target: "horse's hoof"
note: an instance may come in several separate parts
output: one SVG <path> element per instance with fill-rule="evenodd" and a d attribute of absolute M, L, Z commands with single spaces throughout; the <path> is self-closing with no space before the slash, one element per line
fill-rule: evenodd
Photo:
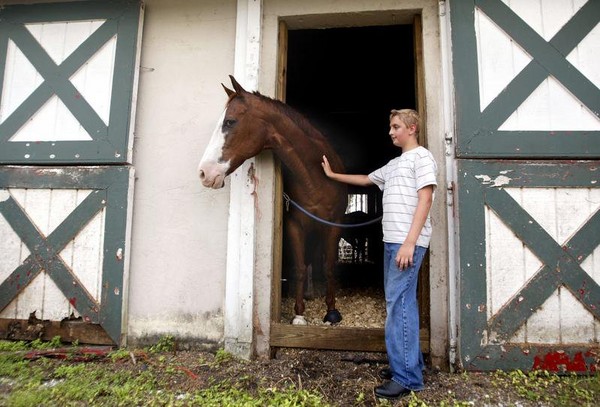
<path fill-rule="evenodd" d="M 330 322 L 329 323 L 333 324 L 341 322 L 342 318 L 341 314 L 340 313 L 337 309 L 333 309 L 333 310 L 328 311 L 323 320 L 324 323 Z"/>
<path fill-rule="evenodd" d="M 292 325 L 308 325 L 308 323 L 303 315 L 296 315 L 295 316 L 292 321 Z"/>

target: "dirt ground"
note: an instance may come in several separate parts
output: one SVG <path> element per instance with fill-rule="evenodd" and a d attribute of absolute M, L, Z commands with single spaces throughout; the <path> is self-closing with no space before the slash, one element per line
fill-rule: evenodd
<path fill-rule="evenodd" d="M 575 392 L 558 382 L 547 383 L 505 373 L 452 373 L 429 370 L 425 372 L 426 389 L 413 397 L 409 396 L 392 402 L 382 402 L 374 397 L 373 388 L 383 382 L 377 376 L 378 371 L 386 365 L 386 355 L 378 353 L 310 350 L 300 349 L 278 349 L 273 359 L 248 361 L 231 358 L 217 364 L 213 363 L 215 355 L 208 352 L 186 352 L 167 353 L 168 364 L 185 373 L 179 376 L 173 386 L 183 392 L 192 391 L 215 381 L 225 381 L 236 382 L 251 391 L 255 386 L 278 388 L 290 385 L 322 394 L 329 403 L 336 406 L 372 406 L 381 405 L 406 406 L 553 406 L 563 405 L 594 406 L 600 405 L 600 394 L 589 393 L 586 398 L 569 397 L 568 392 Z M 150 355 L 150 359 L 142 360 L 134 364 L 127 362 L 128 368 L 143 369 L 146 363 L 155 363 L 152 359 L 157 357 Z M 567 391 L 567 396 L 559 401 L 557 393 Z M 593 379 L 596 387 L 600 380 L 597 376 Z M 536 390 L 545 393 L 535 395 Z"/>
<path fill-rule="evenodd" d="M 387 366 L 386 353 L 338 351 L 281 348 L 274 351 L 272 359 L 240 360 L 222 351 L 176 350 L 177 346 L 171 339 L 158 353 L 150 348 L 122 350 L 118 358 L 111 357 L 107 350 L 101 357 L 82 362 L 98 364 L 113 374 L 124 370 L 138 375 L 146 371 L 157 375 L 157 382 L 166 385 L 166 389 L 180 395 L 192 394 L 200 390 L 210 388 L 216 383 L 227 383 L 252 393 L 260 389 L 284 389 L 290 387 L 320 394 L 326 402 L 333 406 L 434 406 L 455 407 L 472 406 L 499 407 L 517 406 L 521 407 L 540 406 L 600 406 L 600 376 L 587 377 L 557 376 L 529 376 L 521 372 L 451 373 L 428 368 L 424 373 L 425 390 L 398 400 L 384 401 L 375 398 L 373 388 L 383 383 L 378 377 L 379 370 Z M 384 302 L 373 289 L 356 296 L 341 291 L 338 300 L 338 307 L 344 314 L 343 326 L 380 327 L 384 324 Z M 323 310 L 322 299 L 306 301 L 306 317 L 311 324 L 320 324 Z M 290 320 L 294 301 L 285 298 L 282 304 L 282 323 Z M 73 357 L 62 359 L 45 354 L 40 358 L 54 365 L 74 363 Z M 0 395 L 5 391 L 0 380 Z"/>
<path fill-rule="evenodd" d="M 374 397 L 373 388 L 383 382 L 378 377 L 378 371 L 387 365 L 386 355 L 380 353 L 314 350 L 282 348 L 275 351 L 272 359 L 241 360 L 223 351 L 178 351 L 173 348 L 158 350 L 152 348 L 119 350 L 70 347 L 14 352 L 30 362 L 29 369 L 35 374 L 35 366 L 43 368 L 47 376 L 42 387 L 56 381 L 52 373 L 61 368 L 69 368 L 82 363 L 93 369 L 102 369 L 104 377 L 138 377 L 150 372 L 158 387 L 176 395 L 180 405 L 185 405 L 186 396 L 220 385 L 225 389 L 230 386 L 249 394 L 256 394 L 261 390 L 283 391 L 288 389 L 309 391 L 320 396 L 326 405 L 345 407 L 350 406 L 429 406 L 459 407 L 474 406 L 496 407 L 564 406 L 600 406 L 600 375 L 589 376 L 557 375 L 542 372 L 532 375 L 521 372 L 453 373 L 425 370 L 425 390 L 395 401 L 379 400 Z M 19 379 L 10 379 L 10 373 L 4 380 L 0 373 L 0 407 L 15 388 Z M 144 402 L 154 405 L 168 405 L 147 397 Z M 70 405 L 88 405 L 75 398 Z"/>

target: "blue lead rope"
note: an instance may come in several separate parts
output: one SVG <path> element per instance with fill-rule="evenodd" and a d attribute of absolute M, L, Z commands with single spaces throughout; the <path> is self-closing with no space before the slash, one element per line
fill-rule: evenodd
<path fill-rule="evenodd" d="M 337 227 L 347 228 L 356 227 L 360 227 L 365 226 L 379 222 L 383 216 L 376 218 L 366 222 L 355 224 L 342 224 L 328 221 L 318 217 L 309 212 L 292 199 L 284 191 L 283 196 L 286 203 L 286 210 L 289 210 L 289 205 L 290 203 L 295 207 L 308 216 L 313 219 L 319 222 L 330 226 Z"/>

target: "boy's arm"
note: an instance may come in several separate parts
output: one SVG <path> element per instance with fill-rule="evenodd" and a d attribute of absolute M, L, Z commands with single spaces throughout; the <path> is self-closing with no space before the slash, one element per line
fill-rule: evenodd
<path fill-rule="evenodd" d="M 369 179 L 367 175 L 355 174 L 349 174 L 337 173 L 333 172 L 327 159 L 325 155 L 323 155 L 323 161 L 321 164 L 326 176 L 333 180 L 344 183 L 360 186 L 365 186 L 374 185 L 374 183 Z"/>
<path fill-rule="evenodd" d="M 433 185 L 428 185 L 418 190 L 418 201 L 410 228 L 407 236 L 396 256 L 396 261 L 400 269 L 404 269 L 412 265 L 415 246 L 418 238 L 425 223 L 431 207 L 433 199 Z"/>

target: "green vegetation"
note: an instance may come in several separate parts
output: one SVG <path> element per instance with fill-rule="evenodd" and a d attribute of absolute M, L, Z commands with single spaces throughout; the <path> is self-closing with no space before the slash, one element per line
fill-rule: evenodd
<path fill-rule="evenodd" d="M 499 370 L 491 374 L 490 386 L 481 388 L 483 389 L 476 399 L 462 400 L 452 391 L 448 389 L 446 397 L 437 400 L 435 404 L 431 404 L 421 398 L 421 393 L 412 393 L 403 405 L 411 407 L 427 407 L 433 405 L 443 407 L 465 407 L 477 405 L 497 405 L 494 401 L 498 399 L 498 395 L 504 393 L 503 398 L 514 401 L 508 405 L 515 405 L 514 400 L 518 399 L 517 405 L 523 405 L 523 401 L 528 401 L 532 403 L 527 405 L 537 405 L 562 407 L 569 406 L 597 406 L 599 402 L 600 388 L 600 375 L 596 374 L 590 375 L 578 375 L 574 373 L 567 375 L 559 375 L 542 370 L 537 370 L 526 373 L 520 370 L 504 372 Z M 473 380 L 471 374 L 464 372 L 460 375 L 462 383 L 469 383 Z M 481 385 L 480 381 L 476 384 Z"/>
<path fill-rule="evenodd" d="M 157 356 L 158 363 L 142 363 L 125 365 L 135 352 L 121 349 L 110 352 L 103 361 L 84 362 L 58 361 L 45 359 L 29 360 L 23 357 L 26 351 L 54 348 L 60 346 L 60 338 L 55 338 L 49 343 L 0 341 L 0 406 L 25 407 L 40 405 L 78 405 L 101 406 L 111 405 L 186 406 L 190 405 L 217 406 L 231 405 L 240 406 L 326 406 L 327 404 L 320 395 L 291 386 L 277 387 L 246 386 L 251 379 L 243 376 L 236 383 L 208 381 L 188 391 L 174 390 L 172 385 L 184 376 L 187 370 L 171 365 L 163 355 Z M 147 353 L 154 354 L 175 350 L 173 337 L 165 337 L 152 347 L 137 352 L 139 359 Z M 220 349 L 210 365 L 216 367 L 234 360 L 234 356 Z M 246 388 L 256 387 L 251 391 Z"/>
<path fill-rule="evenodd" d="M 546 371 L 538 370 L 525 373 L 519 370 L 508 372 L 499 371 L 495 372 L 496 378 L 501 382 L 507 383 L 515 389 L 519 395 L 528 400 L 551 405 L 566 406 L 592 405 L 599 401 L 595 398 L 600 394 L 600 376 L 596 375 L 590 376 L 580 376 L 573 374 L 560 376 Z"/>
<path fill-rule="evenodd" d="M 219 349 L 215 354 L 214 363 L 215 366 L 226 363 L 234 359 L 233 355 L 231 353 L 227 352 L 223 349 Z"/>
<path fill-rule="evenodd" d="M 279 370 L 277 374 L 268 363 L 243 361 L 222 349 L 212 353 L 177 353 L 174 338 L 167 335 L 156 344 L 144 349 L 117 349 L 96 358 L 81 360 L 82 348 L 63 346 L 58 337 L 48 341 L 16 342 L 0 341 L 0 406 L 12 407 L 46 405 L 126 406 L 131 405 L 158 406 L 284 406 L 374 405 L 375 400 L 371 392 L 373 382 L 356 380 L 357 386 L 346 393 L 350 397 L 343 401 L 330 394 L 333 387 L 321 386 L 322 382 L 310 384 L 299 376 L 307 372 L 291 365 L 309 369 L 311 364 L 303 365 L 286 362 L 275 366 L 288 366 L 291 370 Z M 596 406 L 600 397 L 600 375 L 558 375 L 543 371 L 523 372 L 518 370 L 509 372 L 446 374 L 438 374 L 423 392 L 411 394 L 398 402 L 378 400 L 378 406 L 443 407 L 464 407 L 476 405 L 571 406 Z M 61 346 L 60 359 L 52 359 L 57 354 L 54 350 L 44 355 L 44 350 L 53 349 Z"/>
<path fill-rule="evenodd" d="M 159 340 L 157 344 L 150 346 L 149 351 L 152 353 L 171 352 L 176 350 L 176 347 L 174 337 L 170 335 L 166 335 Z"/>

